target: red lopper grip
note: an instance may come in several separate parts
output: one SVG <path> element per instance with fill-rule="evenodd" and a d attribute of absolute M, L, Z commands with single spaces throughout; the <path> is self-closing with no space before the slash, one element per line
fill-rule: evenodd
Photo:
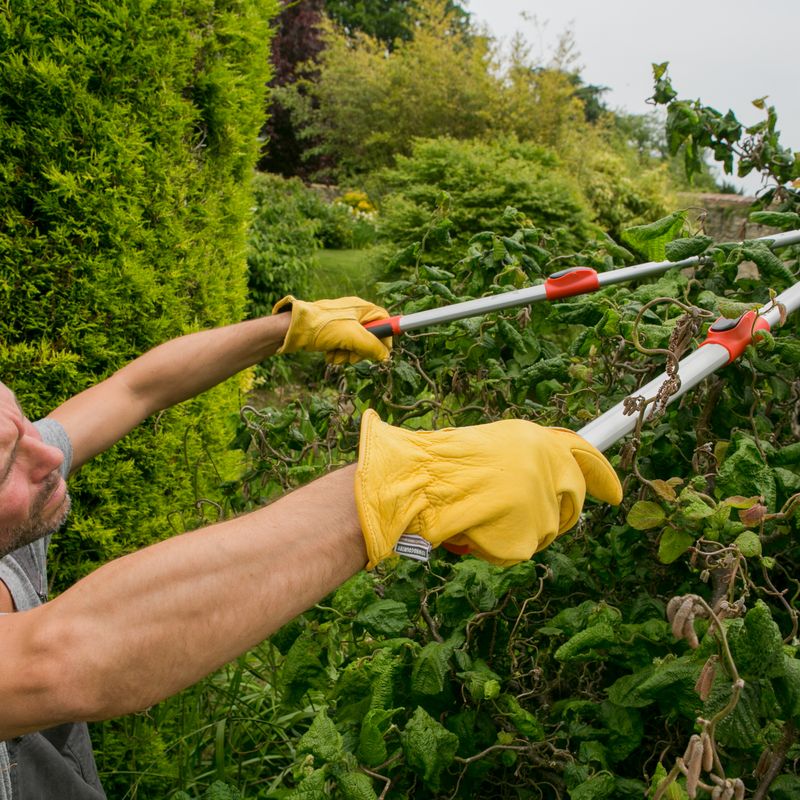
<path fill-rule="evenodd" d="M 728 363 L 740 357 L 746 348 L 752 342 L 753 332 L 761 330 L 769 330 L 770 326 L 766 319 L 761 316 L 754 320 L 757 312 L 753 310 L 746 313 L 737 319 L 733 320 L 722 317 L 713 323 L 708 332 L 706 339 L 700 346 L 708 344 L 719 344 L 726 348 L 730 356 Z"/>
<path fill-rule="evenodd" d="M 544 282 L 546 296 L 548 300 L 552 300 L 595 291 L 600 289 L 598 275 L 594 268 L 584 267 L 573 267 L 550 275 Z"/>
<path fill-rule="evenodd" d="M 393 335 L 400 335 L 402 332 L 400 325 L 401 315 L 391 317 L 366 323 L 365 322 L 364 327 L 380 339 L 389 337 Z"/>

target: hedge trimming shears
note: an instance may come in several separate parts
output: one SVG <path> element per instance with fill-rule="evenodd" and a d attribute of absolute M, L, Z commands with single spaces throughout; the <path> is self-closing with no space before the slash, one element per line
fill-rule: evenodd
<path fill-rule="evenodd" d="M 609 285 L 655 276 L 675 268 L 683 268 L 698 265 L 704 258 L 703 254 L 678 261 L 647 262 L 642 264 L 601 272 L 589 267 L 575 266 L 552 274 L 541 284 L 405 315 L 399 315 L 368 323 L 364 326 L 380 339 L 437 324 L 449 322 L 546 300 L 550 301 L 592 292 Z M 800 243 L 800 231 L 796 230 L 752 240 L 766 242 L 775 248 Z"/>
<path fill-rule="evenodd" d="M 677 373 L 681 384 L 665 401 L 671 403 L 699 384 L 706 377 L 740 357 L 759 331 L 768 331 L 781 325 L 790 314 L 800 308 L 800 281 L 757 310 L 751 310 L 736 319 L 718 318 L 709 328 L 705 339 L 695 351 L 678 362 Z M 639 415 L 630 413 L 628 400 L 640 396 L 648 398 L 656 395 L 671 376 L 666 371 L 580 429 L 577 433 L 601 451 L 605 451 L 635 428 Z M 415 560 L 428 561 L 431 545 L 419 536 L 402 535 L 395 548 L 397 553 Z M 776 247 L 800 242 L 800 230 L 763 238 Z M 673 266 L 689 266 L 684 262 L 659 262 L 641 265 L 648 268 L 647 275 L 657 274 Z M 684 260 L 696 263 L 699 257 Z M 624 269 L 611 272 L 622 273 Z M 464 318 L 460 316 L 446 320 Z M 554 299 L 544 297 L 536 299 Z M 408 317 L 419 317 L 415 314 Z"/>

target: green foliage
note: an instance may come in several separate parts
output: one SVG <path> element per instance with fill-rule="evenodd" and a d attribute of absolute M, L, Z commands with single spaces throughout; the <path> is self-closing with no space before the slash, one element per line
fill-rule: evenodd
<path fill-rule="evenodd" d="M 646 258 L 652 261 L 662 261 L 666 259 L 666 245 L 674 240 L 683 229 L 686 217 L 685 212 L 677 212 L 645 225 L 636 226 L 626 229 L 622 237 L 624 242 L 632 246 Z"/>
<path fill-rule="evenodd" d="M 249 234 L 248 273 L 249 315 L 255 317 L 270 313 L 275 302 L 289 293 L 302 298 L 308 296 L 309 276 L 315 267 L 314 253 L 318 245 L 318 237 L 321 227 L 319 209 L 325 204 L 297 178 L 289 179 L 262 173 L 254 181 L 255 208 Z"/>
<path fill-rule="evenodd" d="M 621 511 L 588 504 L 582 525 L 528 562 L 506 569 L 438 552 L 428 566 L 397 559 L 354 578 L 277 640 L 284 677 L 271 685 L 280 708 L 323 707 L 298 723 L 298 739 L 325 741 L 324 759 L 285 751 L 282 790 L 301 798 L 311 774 L 329 787 L 308 792 L 377 793 L 388 779 L 394 791 L 421 798 L 496 797 L 638 797 L 665 778 L 701 718 L 713 719 L 720 756 L 729 774 L 750 774 L 764 749 L 777 741 L 800 708 L 800 662 L 783 641 L 799 619 L 795 601 L 778 599 L 784 588 L 796 597 L 798 456 L 792 427 L 793 379 L 800 354 L 790 346 L 795 320 L 774 333 L 768 360 L 760 344 L 718 376 L 641 428 L 637 451 L 610 454 L 630 488 Z M 716 311 L 734 300 L 746 309 L 767 302 L 770 294 L 762 282 L 735 280 L 752 244 L 714 245 L 691 233 L 689 213 L 680 212 L 628 235 L 641 249 L 676 246 L 710 254 L 709 262 L 690 277 L 675 270 L 648 284 L 611 287 L 580 298 L 454 323 L 397 340 L 391 362 L 345 367 L 336 388 L 263 413 L 270 426 L 270 449 L 253 442 L 251 483 L 276 493 L 346 459 L 356 446 L 359 415 L 371 405 L 393 424 L 426 428 L 516 417 L 577 428 L 663 369 L 659 358 L 633 345 L 635 321 L 644 304 L 664 296 Z M 392 279 L 378 287 L 382 301 L 392 310 L 412 311 L 523 286 L 564 264 L 616 265 L 630 254 L 606 237 L 547 228 L 510 209 L 491 230 L 471 234 L 455 225 L 468 202 L 453 192 L 450 206 L 432 204 L 394 260 Z M 746 606 L 715 626 L 703 611 L 690 619 L 699 648 L 664 615 L 669 599 L 693 592 L 711 604 L 713 592 Z M 649 347 L 671 348 L 682 310 L 666 303 L 654 306 L 638 323 L 639 339 Z M 440 154 L 448 176 L 462 144 L 420 142 L 432 171 Z M 791 247 L 776 255 L 786 269 L 772 271 L 774 289 L 783 289 L 798 266 Z M 663 796 L 685 799 L 682 783 L 674 783 Z M 734 669 L 745 685 L 736 690 Z"/>
<path fill-rule="evenodd" d="M 590 237 L 589 211 L 573 181 L 560 169 L 558 161 L 552 153 L 540 147 L 511 140 L 496 143 L 460 142 L 448 139 L 415 142 L 411 156 L 399 158 L 395 168 L 382 172 L 381 179 L 382 236 L 400 250 L 393 260 L 395 265 L 413 263 L 418 257 L 428 266 L 449 267 L 462 257 L 466 246 L 478 235 L 497 237 L 495 251 L 498 262 L 507 256 L 514 258 L 536 242 L 512 242 L 509 237 L 518 231 L 520 219 L 529 220 L 529 227 L 542 226 L 565 249 L 578 247 Z"/>
<path fill-rule="evenodd" d="M 612 237 L 619 240 L 623 228 L 641 222 L 646 222 L 663 216 L 673 204 L 669 197 L 668 188 L 670 182 L 661 162 L 651 157 L 636 156 L 627 142 L 621 142 L 606 128 L 595 126 L 584 130 L 572 129 L 561 139 L 557 148 L 569 173 L 574 176 L 593 213 L 593 221 Z"/>
<path fill-rule="evenodd" d="M 670 153 L 675 154 L 682 148 L 687 175 L 702 171 L 704 154 L 708 150 L 712 151 L 714 159 L 722 165 L 726 174 L 733 174 L 735 167 L 737 176 L 744 177 L 755 171 L 768 180 L 771 187 L 760 195 L 760 202 L 765 209 L 773 200 L 790 205 L 776 209 L 792 213 L 791 203 L 797 201 L 799 191 L 791 182 L 800 177 L 800 160 L 792 150 L 781 145 L 775 107 L 766 105 L 766 96 L 755 100 L 752 105 L 765 113 L 766 119 L 745 129 L 730 109 L 725 115 L 715 109 L 704 105 L 699 100 L 691 101 L 680 100 L 667 74 L 668 63 L 653 64 L 655 87 L 653 101 L 667 107 L 667 134 Z"/>
<path fill-rule="evenodd" d="M 352 35 L 359 31 L 383 42 L 387 47 L 392 48 L 397 40 L 411 40 L 415 34 L 413 30 L 415 5 L 414 0 L 372 0 L 368 3 L 363 0 L 326 0 L 325 9 L 328 16 Z M 461 3 L 448 0 L 445 7 L 447 12 L 453 16 L 457 29 L 468 20 L 468 13 L 462 8 Z"/>
<path fill-rule="evenodd" d="M 444 0 L 427 0 L 412 7 L 415 22 L 413 39 L 400 41 L 389 55 L 383 43 L 363 33 L 353 35 L 331 28 L 325 37 L 326 47 L 320 57 L 319 77 L 312 82 L 299 82 L 295 87 L 295 114 L 309 139 L 319 141 L 319 150 L 345 173 L 363 173 L 390 163 L 396 153 L 406 152 L 414 136 L 434 137 L 448 134 L 472 138 L 485 132 L 491 127 L 493 95 L 497 83 L 487 69 L 489 50 L 485 39 L 453 33 L 458 24 L 452 10 L 448 12 Z M 310 99 L 305 105 L 299 100 L 302 95 Z"/>
<path fill-rule="evenodd" d="M 705 252 L 712 243 L 712 239 L 707 236 L 701 235 L 687 238 L 680 238 L 666 243 L 664 248 L 666 258 L 671 261 L 681 261 L 685 259 L 697 256 Z"/>
<path fill-rule="evenodd" d="M 395 559 L 352 579 L 330 597 L 207 681 L 148 712 L 98 730 L 100 766 L 112 796 L 165 797 L 179 789 L 188 798 L 227 792 L 257 798 L 376 797 L 379 793 L 420 798 L 639 798 L 685 748 L 699 717 L 713 717 L 726 770 L 750 777 L 761 753 L 800 719 L 800 670 L 792 638 L 797 632 L 797 499 L 800 483 L 796 445 L 796 322 L 792 321 L 725 371 L 643 425 L 633 447 L 609 454 L 626 483 L 625 505 L 619 511 L 588 502 L 580 525 L 530 561 L 505 570 L 438 551 L 427 566 Z M 663 368 L 661 356 L 634 345 L 634 330 L 647 348 L 673 348 L 681 310 L 658 304 L 636 320 L 645 303 L 669 296 L 715 312 L 735 302 L 747 308 L 770 299 L 764 282 L 737 278 L 740 262 L 753 259 L 776 291 L 793 282 L 799 253 L 792 248 L 773 256 L 751 242 L 708 247 L 709 263 L 690 277 L 676 272 L 646 284 L 617 287 L 546 306 L 452 323 L 398 341 L 391 362 L 341 367 L 326 389 L 304 384 L 302 397 L 244 416 L 235 440 L 249 451 L 243 487 L 228 484 L 225 510 L 244 511 L 354 457 L 360 414 L 370 406 L 395 425 L 428 428 L 516 417 L 578 429 L 602 408 L 630 395 Z M 494 144 L 422 141 L 381 178 L 387 239 L 399 247 L 379 297 L 392 311 L 412 311 L 528 285 L 554 270 L 577 263 L 607 269 L 635 258 L 615 241 L 624 223 L 637 222 L 630 246 L 661 256 L 708 244 L 687 236 L 682 212 L 657 222 L 658 191 L 614 174 L 624 156 L 580 160 L 578 136 L 558 154 L 530 141 Z M 128 98 L 129 106 L 114 117 L 115 129 L 137 131 L 139 104 L 163 124 L 150 137 L 168 136 L 170 154 L 183 153 L 193 169 L 185 195 L 147 188 L 137 195 L 137 222 L 78 238 L 57 265 L 72 282 L 46 281 L 30 266 L 50 262 L 18 257 L 30 280 L 32 327 L 55 316 L 61 337 L 17 334 L 3 340 L 3 364 L 27 366 L 25 400 L 42 384 L 57 398 L 63 386 L 83 385 L 85 363 L 104 374 L 135 347 L 184 326 L 165 316 L 180 297 L 199 316 L 230 307 L 224 275 L 207 268 L 209 253 L 228 258 L 240 249 L 203 231 L 219 219 L 241 234 L 244 225 L 205 166 L 214 153 L 238 154 L 224 139 L 227 106 L 193 116 L 196 126 L 175 134 L 183 107 L 216 96 L 229 63 L 212 48 L 195 65 L 215 70 L 217 85 L 201 77 L 174 97 L 162 117 L 145 80 L 132 80 L 106 99 Z M 323 212 L 305 210 L 306 190 L 266 178 L 261 210 L 283 200 L 307 226 L 285 231 L 290 249 L 321 235 Z M 690 619 L 699 647 L 664 618 L 669 599 L 688 594 L 729 603 L 731 617 Z M 547 90 L 538 101 L 547 123 L 531 140 L 561 132 L 581 108 L 563 103 L 563 76 L 552 74 L 532 85 Z M 77 284 L 72 265 L 102 262 L 94 237 L 126 249 L 131 241 L 163 269 L 150 279 L 136 271 L 140 252 L 123 249 L 113 268 Z M 148 475 L 165 467 L 149 437 L 107 464 L 132 492 L 139 486 L 133 456 Z M 48 221 L 51 235 L 83 195 L 72 188 L 70 172 L 59 161 L 37 203 L 65 203 Z M 280 273 L 270 251 L 283 247 L 265 222 L 262 246 L 250 254 L 263 274 L 262 296 L 305 276 Z M 165 196 L 195 237 L 161 239 L 148 216 Z M 95 542 L 110 550 L 114 523 L 77 520 L 72 548 Z M 357 50 L 349 51 L 353 93 L 374 91 L 380 75 Z M 369 163 L 384 163 L 397 145 L 384 130 L 361 127 Z M 80 293 L 122 295 L 112 315 L 91 301 L 84 316 L 58 317 Z M 24 235 L 16 256 L 43 246 L 27 225 L 38 220 L 23 203 L 8 217 Z M 167 44 L 200 44 L 216 32 L 212 24 L 195 37 L 160 37 L 154 50 L 166 60 L 176 54 Z M 174 240 L 195 282 L 189 295 L 166 251 Z M 116 515 L 124 504 L 88 471 L 95 498 Z M 436 64 L 433 52 L 414 51 L 416 60 L 394 62 L 399 86 L 409 65 Z M 104 214 L 121 202 L 109 182 L 92 210 Z M 797 784 L 789 760 L 774 793 L 789 797 Z M 471 66 L 474 52 L 441 54 L 442 63 Z M 696 687 L 709 661 L 717 666 L 706 697 Z M 220 11 L 216 19 L 230 36 L 240 18 Z M 13 154 L 26 137 L 0 127 Z M 195 17 L 164 14 L 181 34 Z M 123 161 L 145 177 L 162 165 Z M 109 318 L 133 341 L 111 341 Z M 47 148 L 70 138 L 49 126 Z M 25 68 L 16 77 L 35 83 L 39 72 Z M 434 70 L 425 78 L 451 82 L 453 75 Z M 673 783 L 664 796 L 684 798 L 682 786 Z M 183 76 L 170 60 L 164 81 Z M 149 289 L 174 279 L 170 294 Z M 181 501 L 179 488 L 159 503 Z M 193 205 L 201 188 L 213 197 Z M 103 35 L 97 49 L 120 40 Z M 242 275 L 235 285 L 241 312 Z"/>
<path fill-rule="evenodd" d="M 336 760 L 342 754 L 342 739 L 340 735 L 324 709 L 317 714 L 308 730 L 301 738 L 298 743 L 298 754 L 310 753 L 317 761 L 324 762 Z"/>
<path fill-rule="evenodd" d="M 426 784 L 435 792 L 439 787 L 441 772 L 449 766 L 457 750 L 459 741 L 456 735 L 448 731 L 422 708 L 418 707 L 407 724 L 401 737 L 404 752 L 409 766 L 420 775 Z"/>
<path fill-rule="evenodd" d="M 249 232 L 248 271 L 249 315 L 254 317 L 270 313 L 275 302 L 289 293 L 302 298 L 310 297 L 320 266 L 317 255 L 320 248 L 366 248 L 375 241 L 375 210 L 363 192 L 347 192 L 332 201 L 325 199 L 319 191 L 304 184 L 297 178 L 288 179 L 268 173 L 259 173 L 254 180 L 254 213 Z"/>
<path fill-rule="evenodd" d="M 235 787 L 231 786 L 220 781 L 215 781 L 202 795 L 198 796 L 194 799 L 187 793 L 182 791 L 173 796 L 173 800 L 242 800 L 242 796 Z"/>
<path fill-rule="evenodd" d="M 599 223 L 613 234 L 630 221 L 656 217 L 665 212 L 665 172 L 649 154 L 641 158 L 613 126 L 612 116 L 597 104 L 598 87 L 586 86 L 574 68 L 569 37 L 560 42 L 551 62 L 544 64 L 521 39 L 515 40 L 507 57 L 500 57 L 500 46 L 483 32 L 468 26 L 457 4 L 440 0 L 420 0 L 400 5 L 414 36 L 400 38 L 387 48 L 385 37 L 374 38 L 361 20 L 374 14 L 373 5 L 338 3 L 329 8 L 334 18 L 343 21 L 346 29 L 330 28 L 312 78 L 281 87 L 276 94 L 282 105 L 292 110 L 293 123 L 305 138 L 308 162 L 325 162 L 319 174 L 327 180 L 341 181 L 343 176 L 364 175 L 394 164 L 397 157 L 411 155 L 415 140 L 440 138 L 493 140 L 510 137 L 543 146 L 559 154 L 580 183 Z M 388 23 L 399 6 L 391 2 Z"/>

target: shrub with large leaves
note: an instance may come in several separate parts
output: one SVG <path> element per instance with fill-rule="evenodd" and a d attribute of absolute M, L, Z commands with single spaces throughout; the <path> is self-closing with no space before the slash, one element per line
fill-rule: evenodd
<path fill-rule="evenodd" d="M 797 320 L 787 324 L 638 431 L 632 443 L 609 452 L 627 487 L 625 505 L 618 510 L 588 503 L 579 526 L 531 561 L 505 570 L 438 552 L 428 565 L 400 560 L 382 565 L 373 575 L 359 574 L 275 641 L 293 640 L 279 694 L 327 706 L 323 719 L 336 752 L 315 751 L 313 762 L 294 761 L 288 797 L 369 796 L 462 797 L 632 798 L 693 795 L 697 789 L 680 773 L 677 756 L 702 772 L 701 785 L 718 780 L 733 793 L 773 781 L 778 797 L 789 796 L 799 782 L 786 755 L 796 752 L 800 664 L 797 656 L 797 516 L 800 473 L 797 451 Z M 398 339 L 391 363 L 344 368 L 337 387 L 286 408 L 250 412 L 248 426 L 270 431 L 269 445 L 254 445 L 250 487 L 269 496 L 307 478 L 310 471 L 345 461 L 356 446 L 359 413 L 370 405 L 395 424 L 427 427 L 473 424 L 511 416 L 576 428 L 662 371 L 666 352 L 676 355 L 702 338 L 702 325 L 692 334 L 678 299 L 710 317 L 769 302 L 770 290 L 787 288 L 798 271 L 798 247 L 772 255 L 782 269 L 763 261 L 763 281 L 739 267 L 756 245 L 714 246 L 697 232 L 687 211 L 631 230 L 625 238 L 639 251 L 700 251 L 705 259 L 690 274 L 676 270 L 645 284 L 610 287 L 592 295 L 446 325 Z M 507 211 L 500 230 L 475 234 L 446 270 L 436 261 L 441 236 L 455 227 L 441 208 L 396 265 L 395 279 L 381 286 L 386 306 L 408 312 L 526 284 L 566 263 L 606 267 L 628 253 L 606 237 L 586 241 L 578 253 L 518 212 Z M 778 765 L 771 778 L 752 776 L 759 759 Z M 347 790 L 357 774 L 360 795 Z"/>

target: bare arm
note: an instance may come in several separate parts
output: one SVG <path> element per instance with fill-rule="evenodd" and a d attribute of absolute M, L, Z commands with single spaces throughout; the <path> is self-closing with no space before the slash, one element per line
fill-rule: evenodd
<path fill-rule="evenodd" d="M 292 316 L 287 313 L 247 321 L 233 325 L 183 336 L 156 347 L 130 363 L 106 380 L 73 397 L 54 410 L 50 415 L 64 426 L 73 444 L 73 471 L 97 454 L 110 447 L 151 414 L 181 402 L 200 393 L 275 353 L 282 344 Z"/>
<path fill-rule="evenodd" d="M 334 472 L 252 514 L 169 539 L 103 566 L 52 601 L 37 609 L 0 617 L 3 665 L 0 675 L 0 740 L 68 721 L 104 719 L 144 708 L 187 686 L 248 649 L 364 567 L 366 554 L 353 496 L 353 466 Z"/>

